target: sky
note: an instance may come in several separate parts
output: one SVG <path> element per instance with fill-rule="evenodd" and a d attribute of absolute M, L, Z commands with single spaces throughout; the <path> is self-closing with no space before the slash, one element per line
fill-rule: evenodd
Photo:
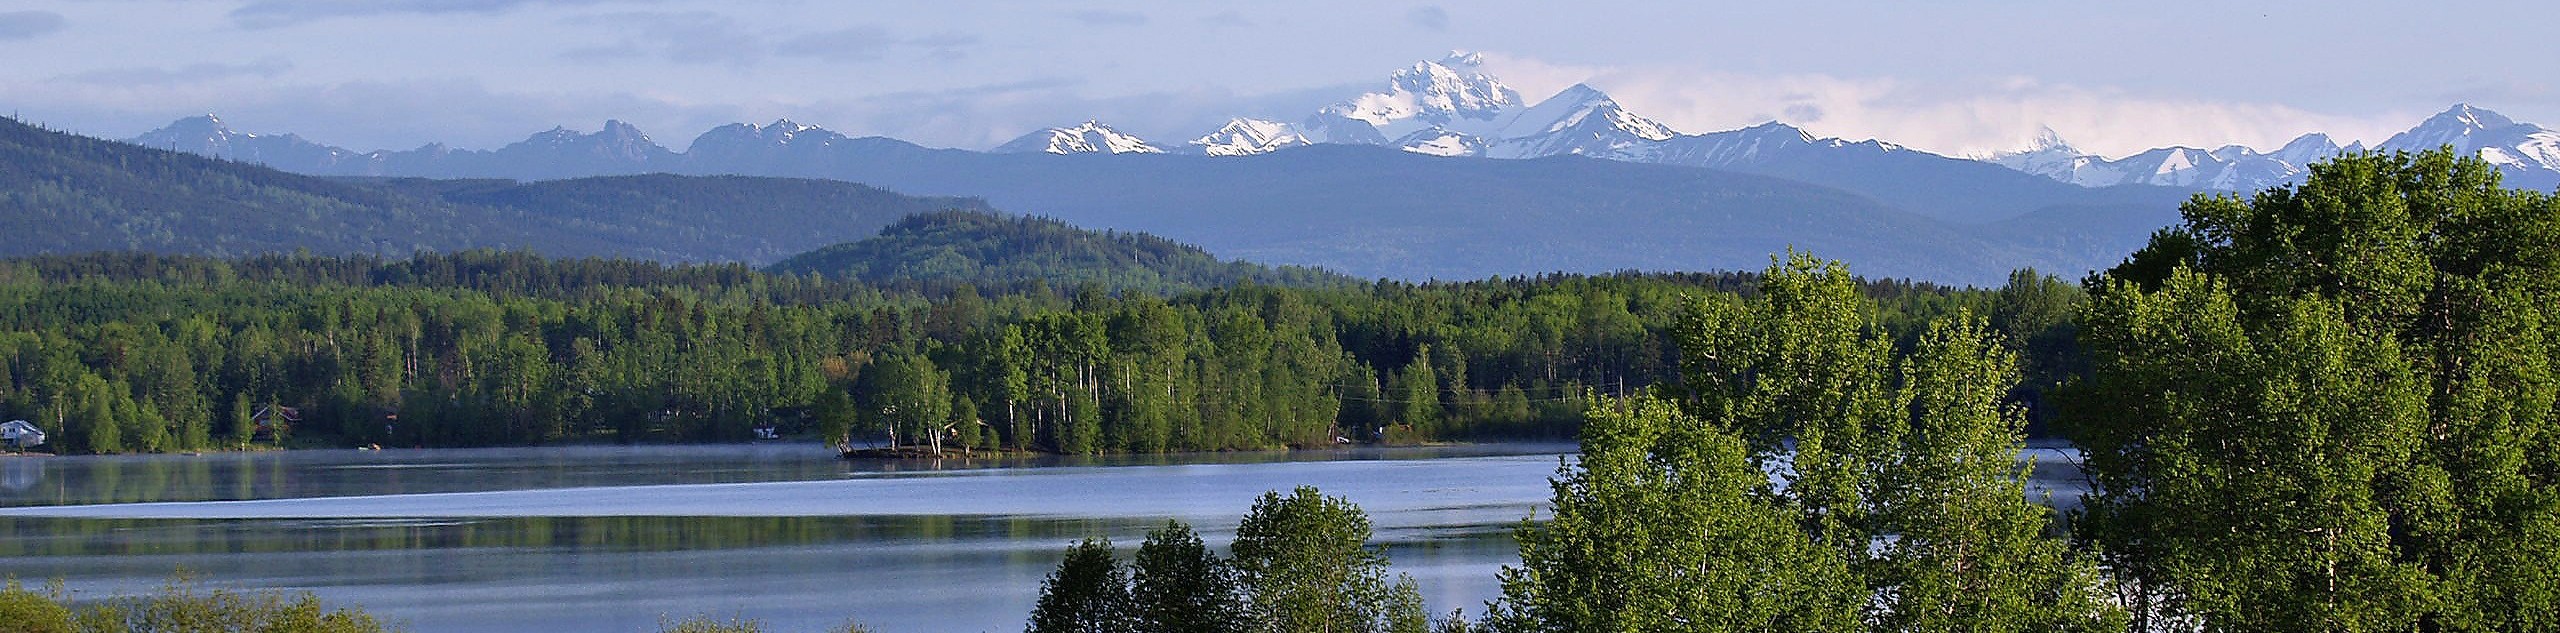
<path fill-rule="evenodd" d="M 1484 52 L 1489 71 L 1534 101 L 1579 81 L 1603 89 L 1632 111 L 1694 133 L 1780 120 L 1825 136 L 1881 139 L 1945 154 L 1972 154 L 2022 147 L 2048 126 L 2081 149 L 2114 157 L 2161 145 L 2274 147 L 2306 131 L 2374 143 L 2460 101 L 2523 121 L 2560 125 L 2560 69 L 2543 0 L 2482 0 L 2453 4 L 2355 1 L 1804 0 L 1791 2 L 1624 1 L 1146 0 L 1075 2 L 1019 0 L 714 1 L 706 0 L 0 0 L 0 105 L 26 121 L 112 139 L 134 136 L 184 116 L 212 113 L 244 132 L 285 133 L 359 150 L 411 148 L 431 142 L 490 149 L 556 126 L 595 131 L 607 118 L 629 121 L 676 150 L 713 125 L 788 119 L 853 135 L 886 135 L 935 146 L 983 149 L 1030 131 L 1093 119 L 1174 146 L 1238 115 L 1290 120 L 1382 84 L 1388 72 L 1459 49 Z"/>

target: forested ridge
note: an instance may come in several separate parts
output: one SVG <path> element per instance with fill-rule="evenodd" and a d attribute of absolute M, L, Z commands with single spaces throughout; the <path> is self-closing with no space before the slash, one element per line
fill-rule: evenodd
<path fill-rule="evenodd" d="M 785 178 L 649 175 L 588 178 L 525 183 L 509 180 L 327 179 L 47 130 L 0 118 L 0 236 L 0 255 L 65 254 L 99 251 L 127 251 L 236 257 L 299 252 L 401 256 L 422 251 L 448 252 L 478 248 L 523 249 L 560 257 L 615 257 L 672 262 L 768 262 L 824 245 L 859 239 L 904 216 L 935 210 L 988 208 L 981 200 L 956 197 L 914 197 L 849 182 Z"/>
<path fill-rule="evenodd" d="M 788 258 L 767 268 L 773 272 L 858 280 L 870 284 L 932 291 L 968 284 L 989 292 L 1033 292 L 1035 284 L 1063 288 L 1092 283 L 1111 291 L 1168 292 L 1245 284 L 1293 286 L 1348 286 L 1359 282 L 1343 275 L 1305 267 L 1273 267 L 1242 261 L 1223 261 L 1201 249 L 1144 233 L 1099 232 L 1080 229 L 1050 218 L 1006 217 L 990 212 L 954 210 L 915 214 L 885 227 L 876 237 L 823 248 Z"/>

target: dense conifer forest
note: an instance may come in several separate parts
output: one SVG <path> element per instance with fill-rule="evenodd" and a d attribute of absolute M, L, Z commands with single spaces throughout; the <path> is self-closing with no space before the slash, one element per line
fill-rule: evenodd
<path fill-rule="evenodd" d="M 790 437 L 958 450 L 1003 449 L 1071 453 L 1246 449 L 1462 438 L 1570 436 L 1586 394 L 1631 392 L 1671 377 L 1678 358 L 1665 335 L 1696 294 L 1748 291 L 1752 274 L 1557 276 L 1447 284 L 1357 283 L 1326 276 L 1308 287 L 1241 285 L 1170 292 L 1106 291 L 1101 273 L 1073 288 L 1053 288 L 1035 277 L 1016 292 L 982 292 L 965 283 L 906 289 L 720 265 L 676 266 L 618 260 L 552 260 L 521 253 L 477 251 L 394 260 L 359 257 L 267 256 L 237 260 L 128 254 L 30 257 L 0 262 L 0 413 L 54 429 L 61 452 L 171 452 L 260 445 L 456 446 L 745 440 L 767 425 Z M 2057 281 L 2025 275 L 2004 291 L 1964 291 L 1895 282 L 1867 283 L 1897 325 L 1962 306 L 2009 316 L 2022 339 L 2052 330 L 2077 295 Z"/>

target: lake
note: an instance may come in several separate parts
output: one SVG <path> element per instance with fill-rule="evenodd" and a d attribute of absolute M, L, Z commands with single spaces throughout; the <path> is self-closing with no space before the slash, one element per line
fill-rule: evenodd
<path fill-rule="evenodd" d="M 194 456 L 0 458 L 0 571 L 34 583 L 61 577 L 79 600 L 154 591 L 182 569 L 209 586 L 313 591 L 333 605 L 355 605 L 416 631 L 650 631 L 666 618 L 704 615 L 760 619 L 773 631 L 816 631 L 854 618 L 880 631 L 1019 631 L 1042 581 L 1070 543 L 1089 535 L 1109 536 L 1126 551 L 1170 517 L 1190 522 L 1212 545 L 1223 545 L 1256 496 L 1309 484 L 1366 508 L 1397 571 L 1414 576 L 1435 611 L 1464 608 L 1473 613 L 1498 592 L 1494 572 L 1517 557 L 1508 529 L 1546 503 L 1549 477 L 1570 445 L 1519 445 L 1079 459 L 844 461 L 812 445 L 770 445 L 280 452 Z"/>
<path fill-rule="evenodd" d="M 1397 571 L 1414 576 L 1434 611 L 1479 611 L 1498 591 L 1495 572 L 1518 556 L 1508 530 L 1545 506 L 1549 478 L 1572 445 L 1548 444 L 1094 458 L 943 459 L 847 462 L 813 445 L 757 445 L 282 452 L 193 456 L 0 458 L 0 572 L 34 583 L 61 577 L 78 599 L 150 593 L 183 569 L 209 586 L 312 591 L 334 605 L 356 605 L 415 631 L 652 631 L 665 619 L 699 615 L 760 619 L 773 631 L 818 631 L 854 618 L 883 631 L 1021 631 L 1042 580 L 1072 541 L 1106 535 L 1127 551 L 1168 518 L 1190 522 L 1212 545 L 1223 546 L 1254 499 L 1263 492 L 1310 484 L 1363 506 Z M 2045 445 L 2026 452 L 2040 464 L 2029 493 L 2069 505 L 2078 498 L 2070 449 Z"/>

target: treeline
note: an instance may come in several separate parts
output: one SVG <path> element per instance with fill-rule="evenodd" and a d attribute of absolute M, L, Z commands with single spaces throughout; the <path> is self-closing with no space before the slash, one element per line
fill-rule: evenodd
<path fill-rule="evenodd" d="M 1501 571 L 1502 594 L 1472 621 L 1461 612 L 1433 618 L 1408 581 L 1391 581 L 1385 558 L 1364 546 L 1370 531 L 1358 508 L 1306 488 L 1263 496 L 1238 527 L 1230 559 L 1213 556 L 1179 523 L 1151 534 L 1124 572 L 1105 540 L 1071 547 L 1031 612 L 1027 633 L 1277 632 L 1282 633 L 1556 633 L 1594 631 L 1750 631 L 1855 633 L 2116 631 L 2128 621 L 2092 555 L 2056 532 L 2052 512 L 2027 497 L 2017 455 L 2024 445 L 2025 409 L 2008 399 L 2021 380 L 2015 346 L 1966 309 L 1930 319 L 1914 342 L 1903 346 L 1842 267 L 1798 255 L 1771 269 L 1752 296 L 1712 295 L 1684 306 L 1670 339 L 1682 352 L 1677 378 L 1627 396 L 1588 397 L 1579 458 L 1563 463 L 1554 482 L 1553 514 L 1517 527 L 1522 562 Z"/>
<path fill-rule="evenodd" d="M 0 261 L 0 416 L 37 421 L 65 452 L 189 451 L 263 442 L 421 446 L 519 445 L 579 441 L 732 441 L 769 426 L 788 436 L 968 450 L 987 448 L 1069 452 L 1212 450 L 1477 437 L 1570 435 L 1586 393 L 1629 393 L 1673 376 L 1679 354 L 1666 337 L 1684 306 L 1701 294 L 1752 293 L 1754 274 L 1554 276 L 1437 284 L 1372 283 L 1320 288 L 1244 286 L 1167 295 L 1104 292 L 1098 285 L 985 294 L 963 285 L 933 296 L 847 281 L 761 273 L 733 265 L 675 266 L 618 260 L 551 260 L 520 253 L 478 251 L 404 259 L 274 256 L 238 260 L 122 254 L 39 257 Z M 1887 281 L 1863 283 L 1885 331 L 1909 341 L 1924 318 L 1965 306 L 2014 323 L 2021 338 L 2065 331 L 2076 290 L 2029 274 L 2002 291 L 1967 291 Z"/>

